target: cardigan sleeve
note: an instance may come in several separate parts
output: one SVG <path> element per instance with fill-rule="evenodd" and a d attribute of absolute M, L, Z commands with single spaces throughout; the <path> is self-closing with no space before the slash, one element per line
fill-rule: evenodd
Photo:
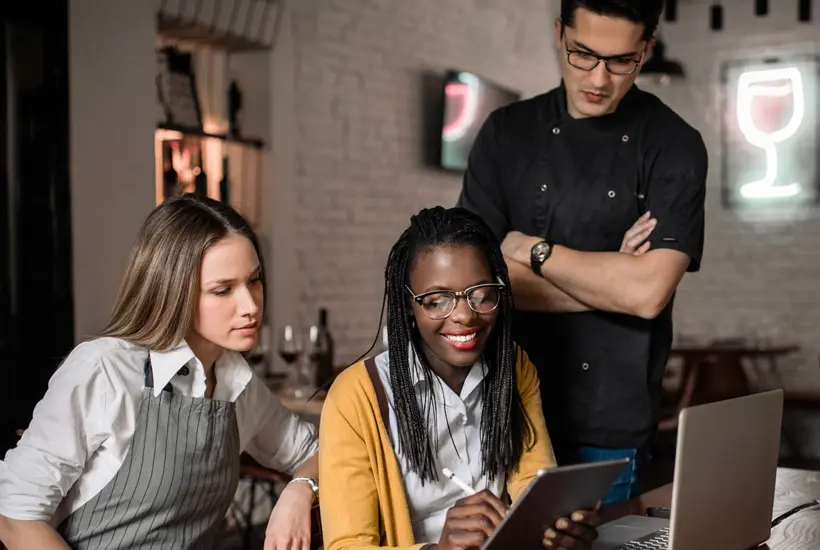
<path fill-rule="evenodd" d="M 518 362 L 516 371 L 517 383 L 523 404 L 532 426 L 535 438 L 530 447 L 525 449 L 516 472 L 510 476 L 507 489 L 513 501 L 517 500 L 534 478 L 539 470 L 555 467 L 557 463 L 544 418 L 540 393 L 540 385 L 536 370 L 523 349 L 517 348 Z"/>
<path fill-rule="evenodd" d="M 350 387 L 332 387 L 323 406 L 320 424 L 319 445 L 320 512 L 325 550 L 365 550 L 381 548 L 379 500 L 376 478 L 372 469 L 360 416 L 371 412 L 357 410 L 357 404 L 361 402 L 350 395 L 344 395 Z M 407 550 L 417 550 L 426 545 L 419 544 L 403 548 Z"/>

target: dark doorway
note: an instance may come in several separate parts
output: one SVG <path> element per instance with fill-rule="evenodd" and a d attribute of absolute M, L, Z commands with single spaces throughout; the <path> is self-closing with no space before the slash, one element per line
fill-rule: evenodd
<path fill-rule="evenodd" d="M 61 360 L 73 347 L 73 318 L 71 266 L 68 121 L 68 85 L 67 0 L 38 0 L 30 2 L 2 2 L 0 32 L 0 73 L 4 80 L 0 104 L 0 381 L 0 456 L 15 443 L 17 430 L 27 428 L 34 407 L 45 391 L 48 380 Z"/>

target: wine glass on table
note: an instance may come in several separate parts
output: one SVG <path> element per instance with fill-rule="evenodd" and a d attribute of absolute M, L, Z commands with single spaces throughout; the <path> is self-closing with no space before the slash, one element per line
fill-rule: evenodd
<path fill-rule="evenodd" d="M 302 344 L 297 332 L 292 325 L 285 325 L 280 331 L 278 342 L 278 352 L 280 356 L 287 364 L 289 368 L 288 378 L 291 389 L 298 394 L 299 387 L 303 385 L 301 369 L 299 367 L 299 362 L 302 356 Z"/>

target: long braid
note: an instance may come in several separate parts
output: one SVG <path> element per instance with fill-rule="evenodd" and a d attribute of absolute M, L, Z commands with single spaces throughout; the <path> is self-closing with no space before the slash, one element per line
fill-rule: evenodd
<path fill-rule="evenodd" d="M 501 298 L 498 319 L 482 358 L 488 370 L 482 384 L 483 409 L 480 429 L 483 471 L 491 480 L 516 470 L 525 447 L 533 445 L 535 435 L 532 424 L 525 411 L 517 388 L 516 375 L 517 354 L 511 335 L 513 304 L 508 273 L 498 241 L 487 225 L 478 217 L 464 209 L 435 207 L 423 210 L 411 219 L 411 225 L 400 237 L 390 252 L 385 272 L 385 294 L 387 309 L 388 344 L 391 388 L 394 396 L 399 435 L 398 449 L 406 456 L 411 469 L 418 474 L 422 482 L 438 480 L 434 459 L 434 450 L 439 442 L 432 442 L 429 427 L 437 422 L 432 392 L 420 407 L 413 387 L 411 358 L 410 349 L 427 380 L 434 380 L 435 376 L 416 339 L 418 335 L 412 322 L 412 312 L 406 289 L 410 272 L 419 253 L 444 245 L 460 245 L 473 246 L 485 253 L 492 271 L 506 286 Z"/>

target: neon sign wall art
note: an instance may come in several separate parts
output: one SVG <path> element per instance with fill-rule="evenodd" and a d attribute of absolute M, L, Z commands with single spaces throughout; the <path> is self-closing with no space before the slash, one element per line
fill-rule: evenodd
<path fill-rule="evenodd" d="M 521 94 L 472 73 L 460 71 L 449 71 L 443 82 L 443 95 L 444 103 L 443 116 L 440 129 L 440 139 L 439 166 L 446 169 L 461 172 L 466 169 L 470 151 L 477 135 L 491 112 L 519 99 Z"/>
<path fill-rule="evenodd" d="M 442 139 L 446 141 L 456 141 L 462 139 L 475 122 L 477 111 L 480 82 L 474 75 L 467 73 L 459 73 L 457 82 L 448 82 L 445 87 L 445 94 L 448 100 L 453 100 L 457 98 L 461 100 L 460 109 L 454 119 L 442 127 Z"/>
<path fill-rule="evenodd" d="M 737 121 L 741 132 L 750 144 L 763 149 L 765 156 L 765 175 L 761 179 L 743 184 L 740 189 L 741 195 L 746 198 L 759 199 L 794 196 L 800 193 L 802 185 L 798 182 L 781 185 L 776 185 L 778 173 L 778 157 L 776 144 L 792 139 L 804 121 L 805 111 L 805 102 L 802 73 L 795 67 L 776 69 L 747 71 L 740 75 L 737 88 Z M 791 117 L 781 129 L 759 128 L 754 116 L 755 98 L 786 98 L 791 95 L 793 104 Z"/>
<path fill-rule="evenodd" d="M 730 207 L 763 207 L 807 204 L 818 201 L 818 156 L 819 152 L 817 110 L 820 79 L 818 58 L 811 56 L 794 56 L 783 60 L 733 61 L 725 64 L 723 70 L 724 91 L 722 145 L 722 171 L 723 203 Z"/>

